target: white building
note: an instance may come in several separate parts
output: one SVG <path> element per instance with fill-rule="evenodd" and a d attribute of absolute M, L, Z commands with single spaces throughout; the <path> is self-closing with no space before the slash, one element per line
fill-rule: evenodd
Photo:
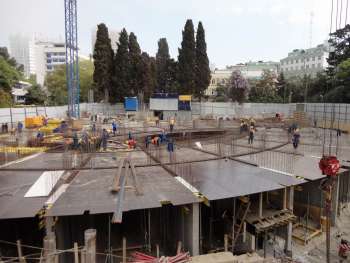
<path fill-rule="evenodd" d="M 36 76 L 37 83 L 43 85 L 45 79 L 46 73 L 52 71 L 58 65 L 65 64 L 65 43 L 61 41 L 57 42 L 53 41 L 43 41 L 28 37 L 19 35 L 14 35 L 9 38 L 10 46 L 10 55 L 15 58 L 18 63 L 24 65 L 24 71 L 25 77 L 29 78 L 31 74 Z"/>
<path fill-rule="evenodd" d="M 34 70 L 36 77 L 37 83 L 43 85 L 45 80 L 46 74 L 52 71 L 59 65 L 65 64 L 66 56 L 65 47 L 65 43 L 45 42 L 36 42 L 33 47 L 34 51 L 35 61 L 35 70 Z"/>
<path fill-rule="evenodd" d="M 18 81 L 12 88 L 11 92 L 15 104 L 24 104 L 25 102 L 25 97 L 28 93 L 28 89 L 32 86 L 30 83 L 22 81 Z"/>
<path fill-rule="evenodd" d="M 300 49 L 296 49 L 289 53 L 287 57 L 280 60 L 281 70 L 284 74 L 286 78 L 295 77 L 302 77 L 305 75 L 310 75 L 311 77 L 315 77 L 317 73 L 324 70 L 328 65 L 327 60 L 329 53 L 329 46 L 327 42 L 319 45 L 313 48 L 305 49 L 306 50 Z"/>
<path fill-rule="evenodd" d="M 9 52 L 11 56 L 11 57 L 16 58 L 15 59 L 18 64 L 22 64 L 24 68 L 24 73 L 25 77 L 29 77 L 30 75 L 30 53 L 29 44 L 31 39 L 29 37 L 18 34 L 16 35 L 11 35 L 9 38 Z"/>
<path fill-rule="evenodd" d="M 279 71 L 279 62 L 267 62 L 259 61 L 257 62 L 251 62 L 243 63 L 231 66 L 227 66 L 226 69 L 216 69 L 211 72 L 211 80 L 209 85 L 205 92 L 205 95 L 212 96 L 216 95 L 216 89 L 219 85 L 223 85 L 227 84 L 231 75 L 233 71 L 240 71 L 244 77 L 248 80 L 256 80 L 260 79 L 262 74 L 264 70 L 269 70 L 273 72 L 277 75 Z"/>
<path fill-rule="evenodd" d="M 112 30 L 108 29 L 109 39 L 110 37 L 111 42 L 111 46 L 114 52 L 116 52 L 117 48 L 117 43 L 119 42 L 119 38 L 120 32 L 115 30 Z M 97 27 L 91 30 L 91 44 L 92 49 L 91 54 L 93 54 L 96 40 L 96 37 Z"/>

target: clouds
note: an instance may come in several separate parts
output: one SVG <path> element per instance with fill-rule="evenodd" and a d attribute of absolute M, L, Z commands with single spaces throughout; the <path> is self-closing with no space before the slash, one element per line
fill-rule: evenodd
<path fill-rule="evenodd" d="M 152 55 L 157 51 L 157 40 L 161 37 L 167 37 L 172 56 L 177 56 L 177 51 L 181 41 L 181 32 L 187 18 L 192 18 L 196 25 L 199 20 L 203 21 L 206 32 L 209 59 L 218 66 L 251 60 L 270 59 L 278 60 L 286 55 L 291 50 L 295 48 L 305 48 L 308 38 L 310 19 L 310 12 L 314 11 L 313 38 L 315 44 L 323 41 L 327 36 L 329 30 L 330 4 L 331 0 L 188 0 L 117 0 L 78 0 L 78 18 L 79 44 L 83 53 L 87 54 L 91 52 L 91 30 L 97 23 L 104 22 L 112 29 L 119 30 L 125 27 L 130 31 L 134 31 L 138 37 L 141 47 Z M 0 17 L 0 46 L 6 44 L 9 34 L 22 32 L 27 34 L 40 33 L 53 37 L 64 36 L 64 19 L 63 0 L 0 0 L 4 11 Z"/>

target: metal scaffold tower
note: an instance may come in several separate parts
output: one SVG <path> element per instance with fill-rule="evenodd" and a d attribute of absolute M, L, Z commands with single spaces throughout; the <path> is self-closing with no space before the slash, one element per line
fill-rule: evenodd
<path fill-rule="evenodd" d="M 79 74 L 78 44 L 77 27 L 77 0 L 64 0 L 65 8 L 65 34 L 66 56 L 66 75 L 68 94 L 68 111 L 69 117 L 79 118 L 80 115 L 79 100 L 80 91 Z"/>

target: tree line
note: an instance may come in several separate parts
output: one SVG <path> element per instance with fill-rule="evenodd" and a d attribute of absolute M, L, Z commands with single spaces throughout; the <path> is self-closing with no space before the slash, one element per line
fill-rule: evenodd
<path fill-rule="evenodd" d="M 158 49 L 155 57 L 150 56 L 147 52 L 142 51 L 138 42 L 136 35 L 132 31 L 129 35 L 125 27 L 120 33 L 116 51 L 113 50 L 106 25 L 102 23 L 97 26 L 96 40 L 93 55 L 94 63 L 93 82 L 93 86 L 95 97 L 98 101 L 107 101 L 113 103 L 123 101 L 124 97 L 131 96 L 138 96 L 147 101 L 153 92 L 157 92 L 187 94 L 193 95 L 200 100 L 203 96 L 205 90 L 208 86 L 211 78 L 205 38 L 205 31 L 202 23 L 199 21 L 196 34 L 192 20 L 188 19 L 182 32 L 182 41 L 179 49 L 177 61 L 170 57 L 169 48 L 166 37 L 158 40 Z"/>

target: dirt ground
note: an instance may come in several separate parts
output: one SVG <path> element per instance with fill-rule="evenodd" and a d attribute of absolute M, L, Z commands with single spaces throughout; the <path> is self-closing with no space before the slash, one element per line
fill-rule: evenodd
<path fill-rule="evenodd" d="M 306 246 L 293 242 L 293 258 L 295 262 L 306 263 L 315 263 L 326 262 L 326 237 L 324 232 L 321 236 L 316 237 L 309 242 Z M 338 246 L 342 238 L 350 241 L 350 208 L 346 208 L 341 211 L 341 216 L 339 216 L 336 222 L 336 226 L 332 228 L 331 233 L 331 262 L 350 262 L 350 252 L 349 257 L 347 260 L 340 261 L 340 258 L 338 256 Z"/>

